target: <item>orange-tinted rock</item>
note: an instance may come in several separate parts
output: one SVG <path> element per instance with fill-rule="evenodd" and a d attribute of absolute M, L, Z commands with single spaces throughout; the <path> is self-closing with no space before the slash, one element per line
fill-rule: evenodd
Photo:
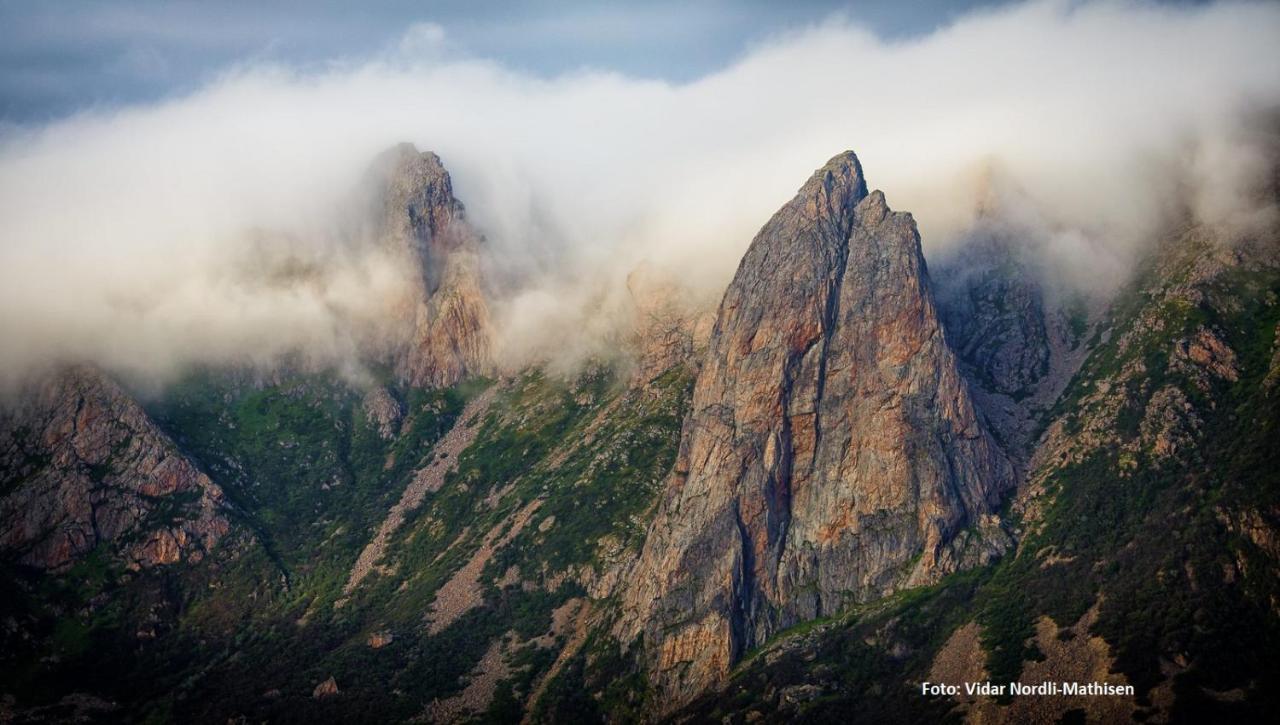
<path fill-rule="evenodd" d="M 880 192 L 868 194 L 856 156 L 846 152 L 828 162 L 764 227 L 752 243 L 722 301 L 695 390 L 676 465 L 624 597 L 621 636 L 643 636 L 652 680 L 669 709 L 719 680 L 744 653 L 784 627 L 838 611 L 905 586 L 926 583 L 1003 545 L 961 533 L 979 524 L 1013 480 L 1012 468 L 979 420 L 938 321 L 914 222 L 908 214 L 891 212 Z"/>
<path fill-rule="evenodd" d="M 312 697 L 318 700 L 333 697 L 339 695 L 340 691 L 337 685 L 334 677 L 330 676 L 328 679 L 318 684 L 313 690 Z"/>
<path fill-rule="evenodd" d="M 137 541 L 118 553 L 130 568 L 144 568 L 204 555 L 230 529 L 222 510 L 223 492 L 188 460 L 129 396 L 112 381 L 89 366 L 77 366 L 50 375 L 32 388 L 14 408 L 0 415 L 0 469 L 4 478 L 4 495 L 0 502 L 0 551 L 22 564 L 42 569 L 63 569 L 100 543 L 126 540 Z M 177 497 L 180 505 L 166 506 L 165 499 Z"/>

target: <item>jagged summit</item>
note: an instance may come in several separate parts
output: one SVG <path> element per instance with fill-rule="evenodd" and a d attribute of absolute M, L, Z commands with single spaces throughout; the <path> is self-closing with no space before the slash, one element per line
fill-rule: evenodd
<path fill-rule="evenodd" d="M 831 193 L 831 198 L 847 203 L 855 204 L 869 194 L 860 161 L 852 150 L 846 150 L 834 156 L 815 172 L 800 190 L 798 196 L 815 191 L 820 187 Z"/>
<path fill-rule="evenodd" d="M 800 189 L 795 197 L 768 224 L 783 223 L 793 220 L 798 215 L 813 221 L 824 220 L 837 226 L 836 231 L 847 231 L 851 213 L 856 205 L 869 194 L 861 165 L 855 153 L 847 150 L 833 157 L 823 166 L 818 169 Z M 838 246 L 848 240 L 840 240 L 841 234 L 823 236 L 822 241 L 831 242 Z"/>
<path fill-rule="evenodd" d="M 1012 469 L 978 419 L 938 321 L 914 222 L 908 214 L 890 211 L 882 192 L 868 193 L 856 155 L 846 151 L 818 170 L 755 237 L 723 299 L 683 431 L 679 457 L 624 598 L 623 638 L 642 634 L 652 679 L 671 707 L 720 679 L 745 652 L 781 629 L 955 570 L 964 556 L 990 553 L 978 545 L 965 552 L 966 529 L 976 527 L 1013 480 Z"/>
<path fill-rule="evenodd" d="M 446 262 L 447 255 L 454 251 L 475 249 L 483 240 L 466 222 L 464 205 L 454 197 L 451 177 L 438 156 L 432 152 L 419 152 L 413 144 L 401 143 L 384 152 L 374 161 L 371 173 L 375 178 L 381 201 L 379 235 L 381 243 L 398 252 L 408 255 L 422 270 L 427 291 L 434 292 L 440 281 L 438 271 Z"/>
<path fill-rule="evenodd" d="M 814 177 L 822 176 L 826 174 L 834 174 L 851 180 L 864 197 L 867 193 L 867 188 L 861 164 L 855 152 L 849 148 L 835 155 L 814 173 Z"/>
<path fill-rule="evenodd" d="M 424 387 L 446 387 L 470 375 L 485 373 L 492 365 L 489 315 L 479 261 L 484 238 L 467 222 L 464 205 L 454 197 L 451 179 L 439 157 L 431 152 L 419 152 L 413 144 L 400 143 L 377 157 L 371 170 L 380 190 L 379 242 L 418 273 L 405 309 L 412 322 L 412 337 L 395 361 L 398 376 L 409 385 Z"/>

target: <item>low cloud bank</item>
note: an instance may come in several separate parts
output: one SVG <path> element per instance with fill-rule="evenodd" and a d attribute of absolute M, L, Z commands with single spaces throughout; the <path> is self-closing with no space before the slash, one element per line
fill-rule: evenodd
<path fill-rule="evenodd" d="M 1252 192 L 1272 173 L 1269 118 L 1280 102 L 1280 5 L 1226 3 L 1170 7 L 1128 2 L 1040 2 L 969 16 L 924 38 L 888 43 L 838 18 L 751 49 L 730 68 L 678 86 L 595 71 L 540 79 L 480 59 L 456 57 L 440 28 L 413 28 L 377 58 L 315 72 L 247 65 L 194 94 L 152 106 L 88 112 L 44 127 L 7 130 L 0 147 L 0 384 L 58 360 L 91 359 L 118 372 L 161 380 L 195 363 L 269 363 L 295 351 L 320 364 L 352 365 L 355 350 L 382 336 L 404 280 L 370 243 L 350 200 L 372 157 L 403 139 L 440 153 L 473 220 L 488 236 L 499 292 L 500 349 L 513 364 L 558 348 L 588 354 L 609 339 L 627 273 L 643 261 L 669 271 L 705 298 L 717 297 L 754 233 L 818 165 L 846 147 L 857 151 L 872 187 L 884 190 L 892 207 L 914 213 L 929 254 L 965 239 L 981 199 L 999 198 L 1001 213 L 1017 218 L 1056 275 L 1083 290 L 1103 290 L 1123 277 L 1136 254 L 1176 215 L 1190 213 L 1209 223 L 1248 225 L 1275 213 Z"/>

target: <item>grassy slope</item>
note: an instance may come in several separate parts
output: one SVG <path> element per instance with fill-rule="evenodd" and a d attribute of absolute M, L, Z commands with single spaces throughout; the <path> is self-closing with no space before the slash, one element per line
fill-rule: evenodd
<path fill-rule="evenodd" d="M 365 420 L 357 393 L 330 377 L 302 377 L 263 387 L 202 374 L 178 385 L 150 412 L 223 488 L 234 505 L 237 532 L 202 564 L 124 576 L 98 555 L 61 577 L 32 577 L 7 569 L 0 578 L 6 605 L 35 636 L 29 646 L 0 658 L 6 692 L 16 692 L 22 705 L 49 703 L 74 690 L 121 702 L 129 719 L 221 721 L 239 713 L 254 719 L 379 721 L 415 717 L 434 699 L 455 695 L 492 641 L 512 631 L 520 643 L 510 655 L 515 673 L 499 687 L 491 715 L 508 717 L 558 651 L 524 642 L 549 630 L 552 610 L 583 591 L 570 579 L 551 577 L 571 568 L 605 567 L 596 541 L 607 535 L 615 547 L 634 546 L 642 529 L 637 518 L 649 505 L 672 461 L 692 378 L 680 368 L 642 388 L 628 388 L 612 370 L 598 369 L 568 383 L 532 373 L 502 385 L 476 439 L 439 492 L 430 495 L 393 538 L 384 561 L 394 571 L 370 576 L 343 609 L 332 608 L 353 562 L 412 475 L 482 382 L 442 392 L 400 392 L 409 412 L 398 438 L 384 442 Z M 531 525 L 495 556 L 480 575 L 483 603 L 434 637 L 423 623 L 437 590 L 476 551 L 485 533 L 536 497 L 543 501 Z M 343 696 L 318 703 L 310 697 L 311 688 L 332 674 Z M 498 589 L 496 582 L 513 565 L 527 585 Z M 371 632 L 391 632 L 393 643 L 376 651 L 366 644 Z M 555 525 L 538 527 L 551 514 Z M 591 423 L 606 408 L 602 424 Z"/>

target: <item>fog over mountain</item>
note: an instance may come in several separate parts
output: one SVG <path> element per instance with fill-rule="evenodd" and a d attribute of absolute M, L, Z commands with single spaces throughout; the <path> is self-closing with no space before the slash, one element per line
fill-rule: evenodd
<path fill-rule="evenodd" d="M 1280 6 L 1256 2 L 1167 7 L 1128 2 L 1041 2 L 970 15 L 924 38 L 887 41 L 837 18 L 752 48 L 725 69 L 680 85 L 594 71 L 540 79 L 481 58 L 458 56 L 439 26 L 415 25 L 377 56 L 306 71 L 279 65 L 241 64 L 198 92 L 152 105 L 86 112 L 44 126 L 11 128 L 0 139 L 0 379 L 5 385 L 53 361 L 90 359 L 115 372 L 160 380 L 194 363 L 271 362 L 299 350 L 312 361 L 357 370 L 353 351 L 390 331 L 387 311 L 403 291 L 403 273 L 371 244 L 360 183 L 376 154 L 403 140 L 441 155 L 472 221 L 487 237 L 500 359 L 514 364 L 553 354 L 571 358 L 602 349 L 625 302 L 625 276 L 643 261 L 676 275 L 702 297 L 717 299 L 756 229 L 833 150 L 852 147 L 893 207 L 915 214 L 927 256 L 964 241 L 980 208 L 1009 219 L 1056 277 L 1085 292 L 1108 290 L 1123 279 L 1136 255 L 1161 227 L 1190 213 L 1203 222 L 1245 225 L 1274 213 L 1251 202 L 1271 159 L 1270 116 L 1280 104 Z"/>

